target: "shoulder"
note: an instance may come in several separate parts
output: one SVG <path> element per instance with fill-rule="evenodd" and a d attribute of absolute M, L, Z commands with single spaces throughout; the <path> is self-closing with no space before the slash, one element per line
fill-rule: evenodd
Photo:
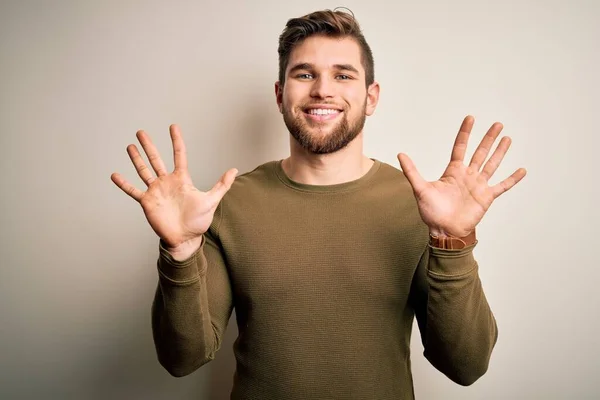
<path fill-rule="evenodd" d="M 263 191 L 276 180 L 275 168 L 277 161 L 270 161 L 259 165 L 253 169 L 237 176 L 228 194 L 236 195 L 238 194 L 255 191 Z"/>
<path fill-rule="evenodd" d="M 231 187 L 222 200 L 222 203 L 226 203 L 231 207 L 244 207 L 257 201 L 261 201 L 277 184 L 278 180 L 275 170 L 277 161 L 270 161 L 259 165 L 247 172 L 238 175 L 235 179 Z"/>
<path fill-rule="evenodd" d="M 216 207 L 211 230 L 215 236 L 220 229 L 218 228 L 233 218 L 244 218 L 250 210 L 256 210 L 258 205 L 263 204 L 268 195 L 270 189 L 275 183 L 277 179 L 274 171 L 277 161 L 270 161 L 259 165 L 250 171 L 239 174 L 235 179 L 231 187 Z"/>
<path fill-rule="evenodd" d="M 421 234 L 424 228 L 424 224 L 420 216 L 417 203 L 412 186 L 403 172 L 398 168 L 384 162 L 380 162 L 379 169 L 372 180 L 371 187 L 366 191 L 370 193 L 375 202 L 379 204 L 381 208 L 385 209 L 390 218 L 398 222 L 398 226 L 404 229 L 412 226 L 414 228 Z"/>
<path fill-rule="evenodd" d="M 378 161 L 380 165 L 378 173 L 381 178 L 385 178 L 395 180 L 408 182 L 407 179 L 402 171 L 396 167 L 390 164 L 383 161 Z"/>
<path fill-rule="evenodd" d="M 382 161 L 378 161 L 379 165 L 377 173 L 375 174 L 371 183 L 374 186 L 383 190 L 387 188 L 392 192 L 405 194 L 412 193 L 412 187 L 410 184 L 403 171 L 392 165 Z"/>

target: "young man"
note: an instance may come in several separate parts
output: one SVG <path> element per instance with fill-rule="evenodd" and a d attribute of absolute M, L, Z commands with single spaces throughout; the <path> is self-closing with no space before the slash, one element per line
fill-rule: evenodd
<path fill-rule="evenodd" d="M 496 323 L 482 289 L 473 252 L 476 243 L 475 228 L 494 200 L 526 175 L 522 168 L 494 187 L 487 184 L 508 149 L 510 141 L 504 137 L 488 161 L 483 164 L 503 126 L 497 122 L 490 128 L 467 166 L 463 161 L 474 118 L 465 118 L 456 139 L 449 164 L 439 181 L 425 182 L 406 155 L 398 155 L 402 171 L 363 154 L 363 127 L 366 117 L 375 112 L 380 88 L 374 79 L 372 54 L 353 16 L 342 12 L 320 11 L 289 21 L 279 40 L 280 72 L 275 88 L 277 104 L 290 134 L 290 156 L 282 161 L 272 161 L 236 178 L 237 170 L 229 170 L 209 192 L 201 192 L 194 187 L 188 171 L 184 142 L 177 126 L 169 127 L 174 149 L 175 170 L 169 174 L 148 135 L 140 130 L 137 136 L 157 176 L 149 171 L 134 144 L 127 151 L 148 190 L 142 193 L 117 174 L 111 175 L 115 184 L 140 203 L 150 225 L 159 236 L 158 285 L 152 311 L 153 334 L 160 363 L 174 376 L 186 376 L 215 357 L 234 306 L 239 332 L 234 348 L 237 365 L 232 387 L 232 399 L 410 399 L 414 397 L 410 363 L 410 334 L 415 315 L 428 361 L 460 385 L 470 385 L 485 373 L 497 336 Z"/>

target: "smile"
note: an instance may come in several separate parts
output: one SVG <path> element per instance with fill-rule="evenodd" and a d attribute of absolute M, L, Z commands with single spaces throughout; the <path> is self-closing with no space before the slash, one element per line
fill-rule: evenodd
<path fill-rule="evenodd" d="M 309 120 L 318 121 L 328 121 L 337 118 L 343 111 L 337 109 L 327 108 L 311 108 L 305 110 L 304 113 Z"/>

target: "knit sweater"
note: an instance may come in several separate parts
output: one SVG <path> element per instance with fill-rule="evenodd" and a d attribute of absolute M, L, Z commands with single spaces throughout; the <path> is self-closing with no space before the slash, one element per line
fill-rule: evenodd
<path fill-rule="evenodd" d="M 426 357 L 432 365 L 458 384 L 469 385 L 485 373 L 497 338 L 496 322 L 484 295 L 473 250 L 477 243 L 460 250 L 448 250 L 431 247 L 428 241 L 428 228 L 421 219 L 411 186 L 401 170 L 374 159 L 374 164 L 367 174 L 352 182 L 323 186 L 302 184 L 289 179 L 278 161 L 268 162 L 238 177 L 217 208 L 211 228 L 203 235 L 201 247 L 185 261 L 175 261 L 159 241 L 158 263 L 159 280 L 152 310 L 152 327 L 159 363 L 174 376 L 185 376 L 215 358 L 234 307 L 239 333 L 233 347 L 236 363 L 231 399 L 292 400 L 325 399 L 414 399 L 410 354 L 410 341 L 413 321 L 416 317 Z"/>

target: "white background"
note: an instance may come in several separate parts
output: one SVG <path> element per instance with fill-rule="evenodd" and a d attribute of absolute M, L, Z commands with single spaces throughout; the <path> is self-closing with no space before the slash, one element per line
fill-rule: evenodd
<path fill-rule="evenodd" d="M 272 0 L 258 1 L 144 1 L 1 1 L 0 6 L 0 313 L 0 397 L 4 399 L 228 399 L 234 367 L 231 346 L 237 331 L 233 320 L 218 359 L 186 378 L 173 378 L 157 363 L 150 330 L 150 308 L 157 279 L 156 266 L 158 240 L 144 218 L 140 206 L 111 183 L 110 174 L 118 170 L 143 189 L 125 151 L 138 129 L 145 129 L 156 142 L 168 166 L 173 166 L 168 124 L 179 123 L 187 144 L 193 181 L 202 191 L 210 188 L 224 171 L 233 166 L 244 172 L 263 162 L 288 155 L 288 134 L 276 107 L 273 85 L 277 77 L 277 41 L 287 19 L 320 9 L 347 6 L 355 13 L 374 52 L 377 78 L 382 88 L 379 107 L 365 127 L 365 153 L 398 167 L 397 152 L 407 152 L 426 179 L 437 179 L 447 164 L 457 129 L 467 113 L 477 118 L 468 156 L 494 120 L 503 122 L 514 143 L 492 184 L 525 166 L 527 178 L 495 202 L 478 229 L 479 243 L 475 254 L 486 294 L 499 325 L 499 339 L 487 374 L 470 387 L 456 386 L 423 359 L 418 330 L 413 334 L 413 370 L 417 399 L 589 399 L 600 397 L 598 288 L 599 270 L 598 116 L 600 109 L 600 3 L 592 1 L 428 1 L 348 0 L 343 4 L 315 1 L 289 3 Z"/>

